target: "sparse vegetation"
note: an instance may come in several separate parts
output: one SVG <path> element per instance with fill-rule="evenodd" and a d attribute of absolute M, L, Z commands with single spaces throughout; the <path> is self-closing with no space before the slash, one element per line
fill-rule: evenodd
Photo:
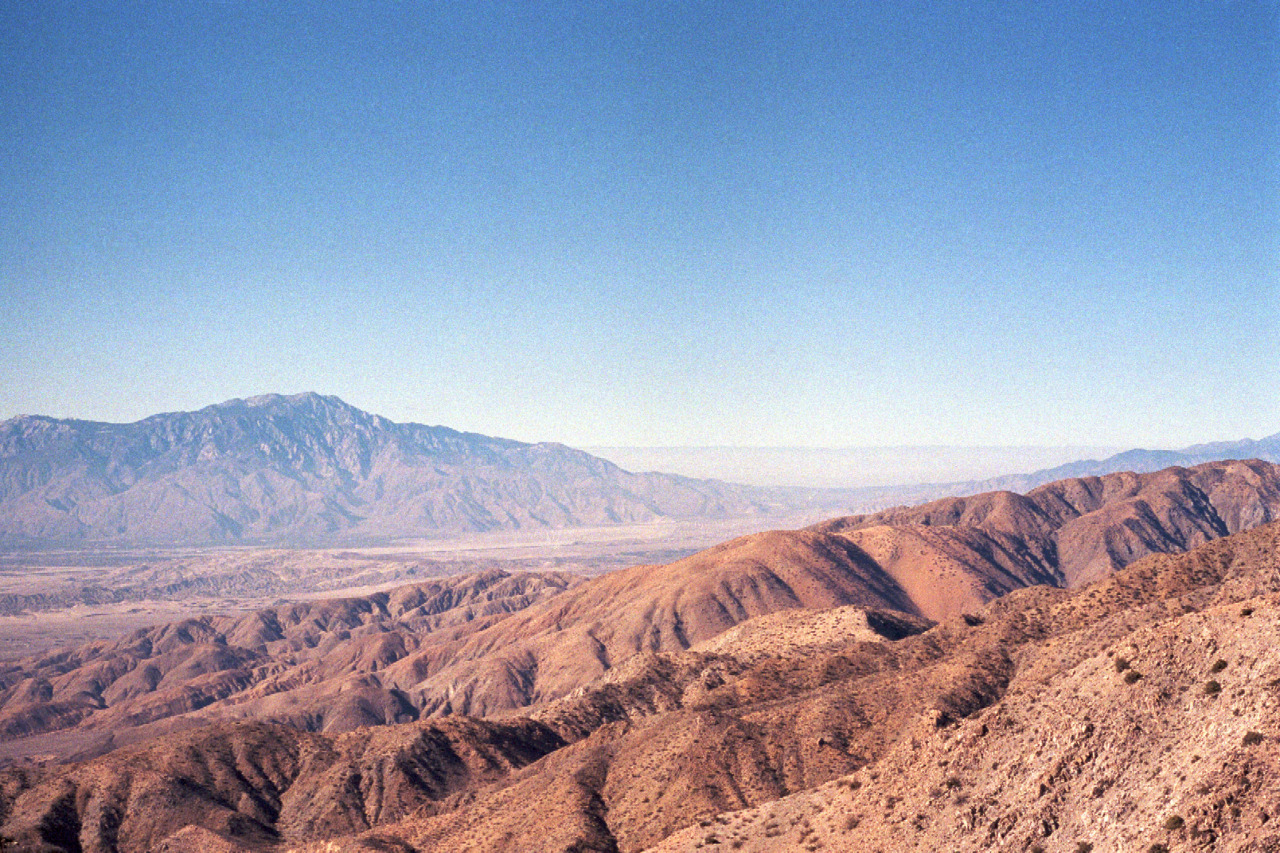
<path fill-rule="evenodd" d="M 1157 673 L 1142 691 L 1116 690 L 1112 677 L 1131 685 L 1144 678 L 1130 659 L 1111 654 L 1113 672 L 1097 654 L 1098 632 L 1081 628 L 1077 612 L 1060 616 L 1043 646 L 1039 635 L 1025 641 L 1030 654 L 1045 652 L 1030 684 L 1012 663 L 1020 652 L 1010 644 L 1007 661 L 996 660 L 975 684 L 990 691 L 989 701 L 951 731 L 921 735 L 916 750 L 906 750 L 912 730 L 898 742 L 903 750 L 887 752 L 885 733 L 929 710 L 940 686 L 960 696 L 953 660 L 967 661 L 971 647 L 943 632 L 899 644 L 859 645 L 801 657 L 795 684 L 823 683 L 822 714 L 813 714 L 805 703 L 782 704 L 793 679 L 784 657 L 738 674 L 728 654 L 716 658 L 725 669 L 734 701 L 698 717 L 712 722 L 698 729 L 703 747 L 676 761 L 674 748 L 695 740 L 648 708 L 652 721 L 635 723 L 630 734 L 605 730 L 594 736 L 618 750 L 612 766 L 619 781 L 634 768 L 633 792 L 617 781 L 620 848 L 639 849 L 634 837 L 620 838 L 641 820 L 656 817 L 643 831 L 696 824 L 681 843 L 698 843 L 702 851 L 776 846 L 787 851 L 823 847 L 822 835 L 834 831 L 824 849 L 873 849 L 878 838 L 890 853 L 916 832 L 928 831 L 935 850 L 1003 844 L 1011 850 L 1088 853 L 1108 842 L 1071 841 L 1072 834 L 1094 831 L 1086 824 L 1057 825 L 1065 807 L 1106 813 L 1125 823 L 1126 853 L 1143 853 L 1154 838 L 1179 851 L 1219 832 L 1256 833 L 1260 805 L 1274 808 L 1254 789 L 1272 781 L 1249 770 L 1249 785 L 1239 787 L 1231 775 L 1244 768 L 1224 767 L 1223 753 L 1234 747 L 1267 743 L 1249 754 L 1256 762 L 1276 738 L 1246 729 L 1256 708 L 1274 705 L 1277 694 L 1263 689 L 1267 677 L 1246 680 L 1244 672 L 1277 674 L 1262 620 L 1242 624 L 1221 607 L 1194 621 L 1195 634 L 1169 632 L 1160 621 L 1137 628 L 1148 615 L 1168 616 L 1168 598 L 1160 606 L 1136 611 L 1090 603 L 1089 619 L 1120 616 L 1132 639 L 1113 641 L 1128 654 L 1142 654 L 1144 668 Z M 724 787 L 719 764 L 703 759 L 735 744 L 734 727 L 759 712 L 760 754 L 743 749 L 738 782 L 753 786 L 758 778 L 771 785 L 770 762 L 797 742 L 807 747 L 839 730 L 844 755 L 825 754 L 819 782 L 830 766 L 852 773 L 779 806 L 765 806 L 766 798 L 782 794 L 762 784 L 750 790 L 759 801 L 746 818 L 711 817 L 707 812 L 733 805 L 715 798 Z M 1236 701 L 1195 702 L 1203 675 L 1233 667 L 1225 693 L 1248 695 L 1238 720 L 1231 717 Z M 1189 814 L 1162 817 L 1135 801 L 1134 772 L 1161 792 L 1157 801 Z M 1020 628 L 1017 595 L 992 610 L 990 633 L 1001 636 Z M 598 712 L 588 692 L 545 719 L 574 725 Z M 885 727 L 835 717 L 845 706 L 828 698 L 858 700 L 891 723 Z M 481 827 L 490 808 L 510 809 L 511 801 L 486 802 L 484 795 L 459 813 Z M 872 689 L 899 678 L 910 702 Z M 1213 799 L 1193 795 L 1197 784 L 1210 777 L 1221 790 Z M 1123 606 L 1148 606 L 1145 581 Z M 476 830 L 474 849 L 505 849 Z M 1234 823 L 1224 813 L 1238 800 L 1248 818 Z M 947 664 L 923 674 L 913 668 L 926 650 L 929 664 Z M 631 681 L 621 681 L 615 695 L 631 703 Z M 1219 737 L 1202 738 L 1205 724 L 1219 725 Z M 659 663 L 686 667 L 678 651 Z M 1209 655 L 1232 653 L 1235 664 L 1218 663 Z M 1072 592 L 1054 590 L 1052 599 L 1071 603 Z M 661 786 L 668 796 L 644 795 L 649 785 Z M 1108 803 L 1079 803 L 1090 792 Z M 689 661 L 703 661 L 705 652 L 689 652 Z M 1068 775 L 1044 771 L 1050 766 L 1068 768 Z M 993 830 L 985 843 L 982 829 L 990 820 Z M 459 787 L 456 803 L 473 794 Z M 1181 685 L 1190 701 L 1174 699 Z M 459 727 L 466 721 L 448 720 L 440 725 Z M 788 720 L 799 722 L 792 741 Z M 561 763 L 578 761 L 571 749 Z M 1020 594 L 1046 596 L 1044 591 L 1031 589 Z M 1045 799 L 1033 803 L 1037 786 Z"/>
<path fill-rule="evenodd" d="M 1220 683 L 1215 680 L 1210 680 L 1204 684 L 1203 692 L 1207 695 L 1215 695 L 1219 693 L 1222 688 Z"/>
<path fill-rule="evenodd" d="M 1224 659 L 1219 659 L 1211 666 L 1210 671 L 1213 673 L 1221 672 L 1227 668 L 1228 664 Z"/>

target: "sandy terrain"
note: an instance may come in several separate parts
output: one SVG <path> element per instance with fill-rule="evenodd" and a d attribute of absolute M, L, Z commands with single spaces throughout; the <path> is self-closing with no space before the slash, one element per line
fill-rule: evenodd
<path fill-rule="evenodd" d="M 138 628 L 200 615 L 235 615 L 286 602 L 367 594 L 430 577 L 445 577 L 486 569 L 557 571 L 594 575 L 633 565 L 668 563 L 730 537 L 755 530 L 760 520 L 696 522 L 674 521 L 561 530 L 509 531 L 403 542 L 376 547 L 332 549 L 269 549 L 242 547 L 211 549 L 111 549 L 0 552 L 0 661 L 11 660 L 60 646 L 112 638 Z M 800 526 L 812 518 L 779 519 L 779 527 Z"/>

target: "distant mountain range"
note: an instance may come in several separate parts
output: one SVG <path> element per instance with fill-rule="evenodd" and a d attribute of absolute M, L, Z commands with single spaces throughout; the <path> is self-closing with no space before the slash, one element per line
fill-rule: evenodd
<path fill-rule="evenodd" d="M 1130 449 L 1099 460 L 1078 460 L 1028 473 L 1006 475 L 980 480 L 861 488 L 854 490 L 858 503 L 868 512 L 897 505 L 910 505 L 956 495 L 998 491 L 1006 491 L 1024 494 L 1043 485 L 1061 480 L 1089 477 L 1097 477 L 1120 472 L 1149 473 L 1172 467 L 1190 467 L 1212 461 L 1257 459 L 1280 464 L 1280 432 L 1259 440 L 1246 439 L 1194 445 L 1180 450 Z"/>
<path fill-rule="evenodd" d="M 0 545 L 99 542 L 174 544 L 365 541 L 506 529 L 601 525 L 669 518 L 717 518 L 762 516 L 793 511 L 813 498 L 814 492 L 763 489 L 654 473 L 633 474 L 595 456 L 555 443 L 532 444 L 418 424 L 399 424 L 348 405 L 336 397 L 307 394 L 236 399 L 189 413 L 160 414 L 126 425 L 21 415 L 0 424 Z"/>
<path fill-rule="evenodd" d="M 970 482 L 849 489 L 767 488 L 659 473 L 632 473 L 599 457 L 555 443 L 526 443 L 420 424 L 399 424 L 349 405 L 335 397 L 309 393 L 291 396 L 269 395 L 228 401 L 193 412 L 160 414 L 127 425 L 23 415 L 0 423 L 0 547 L 96 543 L 185 545 L 266 543 L 304 545 L 368 542 L 502 530 L 620 524 L 664 519 L 771 518 L 864 512 L 951 495 L 1002 490 L 1023 493 L 1052 481 L 1125 471 L 1146 472 L 1228 458 L 1280 461 L 1280 433 L 1264 439 L 1198 445 L 1179 451 L 1130 450 L 1102 460 L 1079 461 L 1031 473 Z"/>
<path fill-rule="evenodd" d="M 1026 492 L 1042 485 L 1064 479 L 1103 475 L 1121 471 L 1147 473 L 1174 466 L 1189 467 L 1213 461 L 1256 459 L 1275 463 L 1280 462 L 1280 432 L 1259 440 L 1246 439 L 1194 445 L 1180 450 L 1159 450 L 1131 449 L 1100 460 L 1080 460 L 1022 475 L 1010 475 L 973 483 L 974 491 L 1005 490 L 1019 492 Z"/>

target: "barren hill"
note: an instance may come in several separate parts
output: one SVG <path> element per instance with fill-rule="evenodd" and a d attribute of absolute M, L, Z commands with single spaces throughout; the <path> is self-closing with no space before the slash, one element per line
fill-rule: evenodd
<path fill-rule="evenodd" d="M 357 541 L 486 530 L 608 524 L 656 519 L 755 516 L 807 506 L 814 494 L 749 488 L 670 475 L 629 473 L 602 459 L 558 444 L 531 444 L 418 424 L 397 424 L 323 395 L 303 394 L 233 400 L 194 412 L 156 415 L 128 425 L 22 416 L 0 423 L 0 545 L 14 546 L 93 541 L 176 544 Z"/>
<path fill-rule="evenodd" d="M 948 545 L 962 538 L 964 547 L 1056 574 L 1064 585 L 1071 586 L 1097 579 L 1147 554 L 1176 552 L 1280 518 L 1280 466 L 1257 460 L 1207 463 L 1190 468 L 1173 467 L 1149 474 L 1126 472 L 1053 482 L 1023 495 L 1001 490 L 968 497 L 947 498 L 918 506 L 832 520 L 815 526 L 816 531 L 846 533 L 856 542 L 929 536 L 929 531 L 942 531 Z M 936 542 L 927 547 L 931 553 L 946 550 L 942 543 Z M 892 545 L 884 545 L 896 560 L 906 546 L 894 550 Z"/>
<path fill-rule="evenodd" d="M 1268 851 L 1280 849 L 1280 652 L 1280 528 L 1274 525 L 1206 545 L 1186 556 L 1153 556 L 1064 600 L 1034 607 L 1021 592 L 991 606 L 986 627 L 1015 617 L 1039 625 L 1079 620 L 1078 627 L 1023 646 L 1013 656 L 1015 667 L 999 701 L 960 721 L 940 719 L 930 711 L 915 717 L 878 761 L 821 786 L 688 828 L 653 848 L 664 852 L 706 849 L 710 836 L 731 849 L 749 851 L 848 849 L 895 851 Z"/>
<path fill-rule="evenodd" d="M 850 637 L 814 629 L 812 613 L 795 623 L 805 643 L 769 627 L 776 614 L 734 630 L 779 642 L 709 644 L 685 651 L 645 653 L 572 695 L 522 717 L 434 720 L 340 734 L 307 733 L 250 722 L 220 725 L 126 748 L 79 765 L 14 768 L 1 779 L 2 834 L 24 849 L 69 850 L 352 850 L 768 850 L 1144 850 L 1157 843 L 1170 849 L 1269 850 L 1277 844 L 1280 672 L 1280 526 L 1272 524 L 1174 556 L 1154 555 L 1078 591 L 1026 588 L 923 632 L 905 622 L 877 637 L 849 616 Z"/>
<path fill-rule="evenodd" d="M 208 617 L 16 663 L 0 674 L 0 741 L 3 754 L 93 754 L 122 743 L 227 719 L 271 719 L 318 732 L 455 714 L 494 715 L 559 700 L 598 678 L 615 676 L 636 655 L 681 651 L 707 643 L 758 617 L 852 606 L 901 612 L 923 624 L 973 613 L 996 597 L 1033 585 L 1064 586 L 1107 574 L 1152 551 L 1179 551 L 1267 520 L 1280 512 L 1280 468 L 1261 462 L 1227 462 L 1144 475 L 1125 474 L 1053 484 L 1026 496 L 998 492 L 867 517 L 839 519 L 808 530 L 768 532 L 742 537 L 665 566 L 637 566 L 574 584 L 567 576 L 501 573 L 422 584 L 370 597 L 267 609 L 235 620 Z"/>

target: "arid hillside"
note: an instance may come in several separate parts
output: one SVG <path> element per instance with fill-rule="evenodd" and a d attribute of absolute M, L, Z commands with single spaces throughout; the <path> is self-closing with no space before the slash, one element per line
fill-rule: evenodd
<path fill-rule="evenodd" d="M 1053 484 L 1026 496 L 998 492 L 867 517 L 840 519 L 807 530 L 766 532 L 739 538 L 664 566 L 636 566 L 583 581 L 566 575 L 496 572 L 411 586 L 372 596 L 269 608 L 236 619 L 207 616 L 136 633 L 120 641 L 96 643 L 21 660 L 0 671 L 0 755 L 92 756 L 119 745 L 221 721 L 268 720 L 319 733 L 453 715 L 492 716 L 555 702 L 602 678 L 614 678 L 638 655 L 681 651 L 740 635 L 724 633 L 766 615 L 782 626 L 789 612 L 851 607 L 899 613 L 921 626 L 974 613 L 996 597 L 1031 586 L 1063 586 L 1102 576 L 1151 551 L 1179 551 L 1274 517 L 1280 509 L 1277 465 L 1229 462 L 1143 475 L 1122 475 Z"/>
<path fill-rule="evenodd" d="M 1280 841 L 1277 760 L 1280 756 L 1280 525 L 1272 524 L 1177 555 L 1155 555 L 1078 590 L 1029 587 L 928 629 L 904 616 L 856 608 L 795 612 L 794 631 L 778 631 L 778 614 L 752 620 L 688 650 L 639 654 L 573 694 L 522 715 L 483 720 L 460 716 L 325 735 L 260 722 L 224 723 L 126 747 L 81 764 L 14 767 L 3 776 L 1 833 L 24 850 L 519 850 L 1095 850 L 1270 850 Z"/>
<path fill-rule="evenodd" d="M 1274 524 L 1201 547 L 1187 556 L 1150 558 L 1061 600 L 1033 603 L 1028 593 L 1015 593 L 983 613 L 985 627 L 1015 619 L 1039 626 L 1079 619 L 1079 627 L 1019 646 L 1011 656 L 1015 667 L 999 701 L 959 721 L 929 710 L 911 720 L 879 760 L 821 786 L 689 827 L 653 848 L 662 851 L 725 849 L 748 851 L 835 850 L 930 851 L 1262 851 L 1280 850 L 1280 605 L 1280 529 Z"/>
<path fill-rule="evenodd" d="M 920 538 L 929 539 L 929 531 L 942 530 L 942 538 L 914 546 L 942 556 L 948 544 L 963 539 L 959 547 L 1011 560 L 1013 565 L 1031 565 L 1055 574 L 1063 585 L 1075 586 L 1097 579 L 1147 554 L 1176 552 L 1280 518 L 1280 466 L 1258 460 L 1205 463 L 1191 468 L 1173 467 L 1144 475 L 1127 472 L 1059 481 L 1036 488 L 1025 495 L 1003 491 L 940 500 L 918 506 L 832 520 L 815 526 L 815 531 L 847 533 L 855 542 L 870 544 L 870 553 L 884 553 L 890 563 L 904 558 Z"/>

